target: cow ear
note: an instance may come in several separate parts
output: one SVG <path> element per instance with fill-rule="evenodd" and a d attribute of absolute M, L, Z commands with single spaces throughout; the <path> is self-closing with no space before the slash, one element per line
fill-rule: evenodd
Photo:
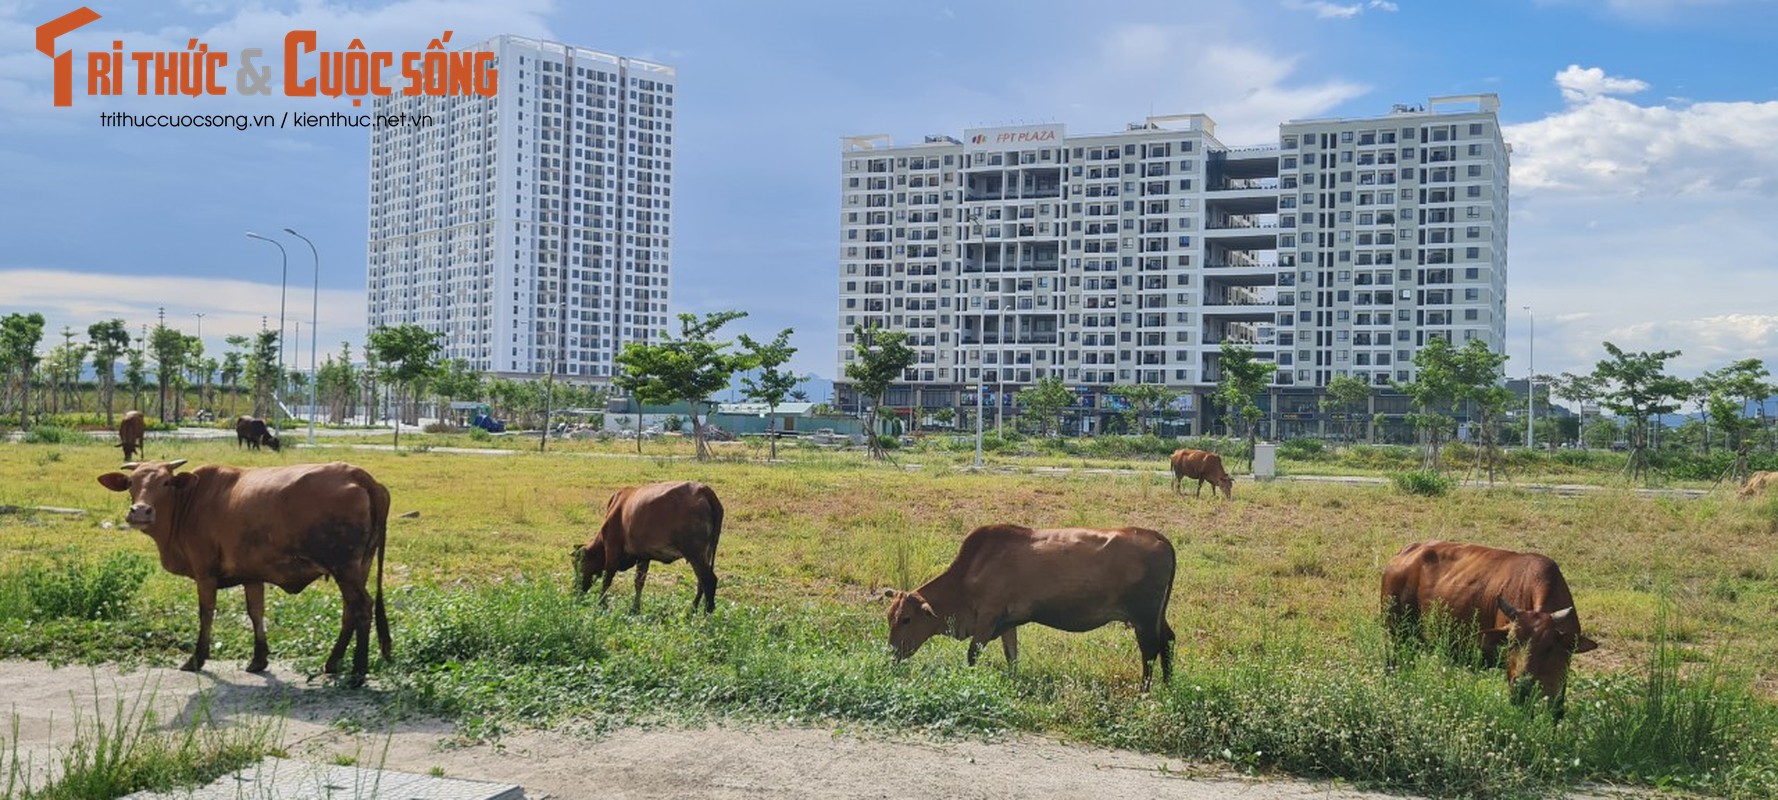
<path fill-rule="evenodd" d="M 1493 651 L 1503 646 L 1510 636 L 1511 629 L 1502 627 L 1482 631 L 1480 635 L 1480 645 L 1484 652 Z"/>
<path fill-rule="evenodd" d="M 1578 637 L 1577 644 L 1573 651 L 1576 654 L 1589 652 L 1598 648 L 1599 644 L 1595 640 L 1583 635 Z"/>
<path fill-rule="evenodd" d="M 196 473 L 180 473 L 173 476 L 169 483 L 174 488 L 180 490 L 189 489 L 197 484 L 199 479 Z"/>
<path fill-rule="evenodd" d="M 898 593 L 894 588 L 885 588 L 880 596 L 880 598 L 894 600 Z"/>
<path fill-rule="evenodd" d="M 97 479 L 100 484 L 106 488 L 114 492 L 119 492 L 126 491 L 130 485 L 130 480 L 128 476 L 118 472 L 112 472 L 99 475 Z"/>

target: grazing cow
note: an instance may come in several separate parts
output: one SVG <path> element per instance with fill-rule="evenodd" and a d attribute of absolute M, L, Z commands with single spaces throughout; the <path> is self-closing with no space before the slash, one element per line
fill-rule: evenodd
<path fill-rule="evenodd" d="M 1570 590 L 1557 564 L 1546 556 L 1455 542 L 1434 541 L 1411 544 L 1395 555 L 1385 568 L 1381 590 L 1386 623 L 1396 637 L 1419 630 L 1422 617 L 1438 605 L 1453 623 L 1477 630 L 1485 664 L 1499 665 L 1502 648 L 1508 649 L 1505 660 L 1508 685 L 1515 703 L 1524 703 L 1539 685 L 1545 698 L 1553 703 L 1555 719 L 1560 720 L 1564 712 L 1566 677 L 1572 655 L 1594 650 L 1598 643 L 1583 635 Z"/>
<path fill-rule="evenodd" d="M 914 590 L 901 592 L 889 588 L 889 638 L 898 661 L 913 655 L 928 639 L 940 633 L 969 641 L 967 660 L 973 667 L 984 644 L 999 637 L 1010 668 L 1017 663 L 1017 626 L 1030 622 L 1074 633 L 1092 630 L 1114 621 L 1125 621 L 1134 629 L 1143 662 L 1142 689 L 1147 692 L 1152 680 L 1152 661 L 1160 659 L 1163 681 L 1170 681 L 1173 633 L 1165 618 L 1176 567 L 1174 546 L 1160 533 L 1145 529 L 1033 529 L 1010 525 L 993 525 L 976 528 L 965 537 L 957 556 L 943 573 Z"/>
<path fill-rule="evenodd" d="M 249 468 L 209 465 L 184 473 L 174 472 L 187 462 L 183 460 L 123 465 L 125 472 L 101 473 L 97 481 L 112 491 L 128 492 L 132 503 L 125 521 L 154 539 L 163 569 L 195 580 L 199 602 L 199 634 L 194 653 L 181 669 L 200 670 L 208 659 L 217 589 L 242 585 L 254 634 L 254 652 L 247 671 L 264 671 L 269 656 L 263 616 L 265 583 L 295 595 L 318 578 L 331 577 L 340 589 L 344 603 L 341 629 L 324 669 L 336 674 L 349 638 L 356 633 L 352 680 L 361 683 L 368 666 L 368 637 L 373 615 L 384 660 L 391 659 L 391 642 L 382 593 L 382 576 L 390 498 L 387 489 L 361 468 L 344 463 Z M 377 572 L 374 600 L 366 589 L 373 558 Z"/>
<path fill-rule="evenodd" d="M 651 560 L 669 564 L 683 557 L 696 575 L 698 584 L 692 606 L 696 610 L 701 599 L 706 613 L 713 612 L 717 578 L 713 568 L 725 510 L 712 488 L 697 482 L 664 482 L 620 489 L 609 498 L 603 523 L 590 541 L 574 549 L 572 555 L 577 570 L 579 591 L 588 592 L 596 575 L 604 574 L 599 598 L 602 605 L 617 573 L 635 566 L 636 574 L 632 614 L 641 610 L 641 595 Z"/>
<path fill-rule="evenodd" d="M 1738 496 L 1742 499 L 1749 499 L 1760 495 L 1773 488 L 1778 488 L 1778 471 L 1760 471 L 1752 473 L 1739 491 Z"/>
<path fill-rule="evenodd" d="M 125 413 L 121 419 L 119 426 L 120 441 L 118 446 L 122 448 L 125 461 L 133 461 L 140 455 L 145 455 L 145 416 L 140 410 L 130 410 Z"/>
<path fill-rule="evenodd" d="M 236 421 L 237 446 L 244 445 L 257 451 L 262 445 L 267 446 L 275 452 L 279 452 L 281 448 L 281 442 L 278 436 L 271 433 L 266 423 L 263 419 L 250 416 L 241 416 Z"/>
<path fill-rule="evenodd" d="M 1232 499 L 1232 490 L 1233 480 L 1224 469 L 1219 455 L 1213 452 L 1191 449 L 1179 449 L 1172 454 L 1173 488 L 1176 493 L 1181 492 L 1180 485 L 1182 480 L 1188 478 L 1197 479 L 1195 496 L 1201 496 L 1202 487 L 1207 480 L 1213 487 L 1213 494 L 1219 488 L 1227 499 Z"/>

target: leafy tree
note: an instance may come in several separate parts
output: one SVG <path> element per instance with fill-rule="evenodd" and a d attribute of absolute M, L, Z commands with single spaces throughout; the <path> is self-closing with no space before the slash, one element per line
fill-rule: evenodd
<path fill-rule="evenodd" d="M 122 319 L 112 319 L 91 324 L 88 328 L 88 337 L 92 350 L 92 357 L 98 379 L 101 404 L 104 408 L 108 427 L 115 427 L 114 402 L 117 360 L 129 351 L 130 337 Z"/>
<path fill-rule="evenodd" d="M 933 420 L 941 426 L 947 427 L 951 427 L 956 418 L 956 414 L 953 408 L 946 406 L 938 409 L 931 415 Z"/>
<path fill-rule="evenodd" d="M 1396 390 L 1408 396 L 1412 405 L 1419 410 L 1407 416 L 1414 428 L 1419 431 L 1426 446 L 1423 456 L 1422 468 L 1438 471 L 1443 442 L 1454 426 L 1452 414 L 1462 388 L 1458 380 L 1456 364 L 1456 352 L 1444 337 L 1432 337 L 1414 356 L 1418 379 L 1408 384 L 1394 383 Z"/>
<path fill-rule="evenodd" d="M 1492 351 L 1482 340 L 1475 339 L 1454 352 L 1450 364 L 1457 400 L 1468 403 L 1479 433 L 1480 446 L 1477 450 L 1477 467 L 1485 466 L 1488 478 L 1492 482 L 1500 462 L 1498 434 L 1505 410 L 1516 398 L 1501 382 L 1506 355 Z"/>
<path fill-rule="evenodd" d="M 247 356 L 247 377 L 253 393 L 253 416 L 267 417 L 275 402 L 274 391 L 281 370 L 277 362 L 279 356 L 278 331 L 262 330 L 251 339 L 251 349 Z"/>
<path fill-rule="evenodd" d="M 730 321 L 747 316 L 745 312 L 731 310 L 707 314 L 702 320 L 690 313 L 680 313 L 681 332 L 677 337 L 668 334 L 657 344 L 630 341 L 615 359 L 629 378 L 620 384 L 639 397 L 685 400 L 690 405 L 697 458 L 706 461 L 711 454 L 704 436 L 704 424 L 700 416 L 700 406 L 707 405 L 711 396 L 727 386 L 735 373 L 750 366 L 746 353 L 734 354 L 724 352 L 733 343 L 712 339 L 718 329 Z"/>
<path fill-rule="evenodd" d="M 77 385 L 90 348 L 86 343 L 76 343 L 71 340 L 75 332 L 66 326 L 62 334 L 65 340 L 64 344 L 56 346 L 43 361 L 44 369 L 49 375 L 50 395 L 52 409 L 56 412 L 64 410 L 79 411 Z"/>
<path fill-rule="evenodd" d="M 381 365 L 381 377 L 392 384 L 396 391 L 397 418 L 395 427 L 394 446 L 399 448 L 399 432 L 407 397 L 411 395 L 414 386 L 435 369 L 435 362 L 442 347 L 440 343 L 443 334 L 433 333 L 415 324 L 404 324 L 393 327 L 380 326 L 369 333 L 366 352 L 374 352 Z"/>
<path fill-rule="evenodd" d="M 29 428 L 30 386 L 32 377 L 39 359 L 35 351 L 42 339 L 45 320 L 42 314 L 33 312 L 29 314 L 12 313 L 0 320 L 0 380 L 13 382 L 13 396 L 17 399 L 20 429 Z"/>
<path fill-rule="evenodd" d="M 173 386 L 175 378 L 184 367 L 188 342 L 186 336 L 177 330 L 160 324 L 151 333 L 148 346 L 156 364 L 155 373 L 159 391 L 158 415 L 163 419 L 169 419 L 167 412 L 168 392 Z"/>
<path fill-rule="evenodd" d="M 143 395 L 147 385 L 145 351 L 139 347 L 127 351 L 124 373 L 125 387 L 132 395 L 132 409 L 139 410 L 145 407 Z"/>
<path fill-rule="evenodd" d="M 1273 362 L 1256 359 L 1251 347 L 1225 339 L 1221 342 L 1220 373 L 1218 395 L 1225 406 L 1230 434 L 1245 430 L 1250 462 L 1256 445 L 1258 422 L 1265 416 L 1256 401 L 1265 390 L 1277 368 Z"/>
<path fill-rule="evenodd" d="M 905 370 L 915 362 L 916 354 L 906 345 L 907 333 L 882 330 L 857 324 L 854 328 L 854 359 L 845 366 L 844 373 L 860 396 L 870 398 L 871 402 L 866 419 L 866 434 L 869 456 L 874 459 L 886 458 L 886 454 L 878 437 L 877 415 L 890 385 L 902 376 Z"/>
<path fill-rule="evenodd" d="M 794 329 L 784 328 L 771 342 L 761 343 L 742 333 L 738 338 L 758 372 L 756 376 L 742 376 L 742 394 L 752 401 L 764 403 L 768 406 L 768 435 L 770 451 L 769 458 L 776 461 L 776 409 L 805 377 L 801 375 L 781 369 L 798 350 L 788 344 Z"/>
<path fill-rule="evenodd" d="M 1061 413 L 1074 402 L 1074 395 L 1058 376 L 1050 375 L 1042 378 L 1033 386 L 1021 390 L 1016 397 L 1016 401 L 1025 410 L 1021 413 L 1030 417 L 1038 435 L 1045 436 L 1060 432 Z"/>
<path fill-rule="evenodd" d="M 451 359 L 446 361 L 432 378 L 430 384 L 431 390 L 441 398 L 441 405 L 447 409 L 453 400 L 467 398 L 481 398 L 485 387 L 483 374 L 470 368 L 469 362 L 464 359 Z"/>
<path fill-rule="evenodd" d="M 1348 442 L 1355 441 L 1357 428 L 1364 423 L 1363 415 L 1372 393 L 1370 384 L 1363 379 L 1349 375 L 1341 375 L 1330 379 L 1325 387 L 1327 395 L 1321 402 L 1323 410 L 1344 415 L 1341 425 L 1343 438 Z"/>
<path fill-rule="evenodd" d="M 194 335 L 183 337 L 182 369 L 193 379 L 199 390 L 199 400 L 202 404 L 204 393 L 208 386 L 210 372 L 204 371 L 204 349 L 201 339 Z M 181 404 L 176 400 L 175 418 L 184 418 L 179 411 Z M 181 385 L 186 385 L 185 376 L 181 374 Z"/>
<path fill-rule="evenodd" d="M 1110 387 L 1109 393 L 1121 399 L 1130 406 L 1129 414 L 1133 419 L 1137 434 L 1141 435 L 1149 432 L 1148 420 L 1157 411 L 1168 406 L 1181 394 L 1161 384 L 1121 384 Z"/>
<path fill-rule="evenodd" d="M 1771 375 L 1759 359 L 1750 358 L 1737 361 L 1721 369 L 1706 373 L 1712 393 L 1720 393 L 1727 399 L 1735 401 L 1736 407 L 1731 414 L 1724 417 L 1735 417 L 1727 425 L 1735 430 L 1729 445 L 1739 452 L 1748 448 L 1755 434 L 1770 423 L 1765 411 L 1766 401 L 1777 389 L 1765 380 Z M 1755 422 L 1744 427 L 1739 421 L 1750 416 L 1747 408 L 1751 405 L 1754 409 L 1750 415 Z M 1711 413 L 1712 419 L 1719 419 L 1714 409 Z"/>
<path fill-rule="evenodd" d="M 1599 401 L 1604 408 L 1625 419 L 1630 447 L 1630 456 L 1625 468 L 1633 479 L 1643 477 L 1648 467 L 1648 434 L 1650 421 L 1659 415 L 1673 412 L 1679 408 L 1678 399 L 1690 391 L 1689 382 L 1663 373 L 1666 361 L 1681 355 L 1680 351 L 1665 351 L 1628 353 L 1610 342 L 1603 342 L 1610 357 L 1597 363 L 1594 375 L 1603 388 Z"/>

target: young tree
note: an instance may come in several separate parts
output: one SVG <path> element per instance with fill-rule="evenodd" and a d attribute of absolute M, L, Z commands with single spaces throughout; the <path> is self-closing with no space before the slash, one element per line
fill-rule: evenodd
<path fill-rule="evenodd" d="M 447 411 L 452 401 L 459 399 L 480 399 L 484 390 L 484 377 L 482 373 L 472 370 L 467 359 L 451 359 L 442 364 L 440 369 L 430 382 L 431 390 L 440 397 L 440 405 Z M 441 418 L 447 414 L 440 414 Z"/>
<path fill-rule="evenodd" d="M 19 428 L 29 428 L 30 385 L 39 357 L 35 351 L 42 339 L 45 320 L 42 314 L 33 312 L 29 314 L 12 313 L 0 320 L 0 380 L 12 381 L 19 414 Z"/>
<path fill-rule="evenodd" d="M 88 329 L 89 342 L 92 348 L 94 366 L 97 373 L 100 402 L 104 409 L 107 427 L 115 427 L 114 402 L 117 361 L 129 351 L 130 337 L 122 319 L 112 319 L 91 324 Z"/>
<path fill-rule="evenodd" d="M 276 400 L 274 393 L 281 370 L 277 363 L 279 354 L 278 331 L 262 330 L 251 341 L 251 349 L 247 355 L 247 376 L 253 395 L 253 416 L 265 418 Z"/>
<path fill-rule="evenodd" d="M 765 403 L 768 407 L 768 435 L 770 451 L 769 458 L 776 461 L 776 409 L 805 377 L 801 375 L 781 369 L 798 350 L 787 343 L 794 330 L 786 327 L 769 343 L 761 343 L 742 333 L 738 338 L 758 372 L 757 376 L 742 376 L 743 395 L 755 402 Z"/>
<path fill-rule="evenodd" d="M 146 371 L 145 352 L 140 348 L 127 350 L 126 355 L 126 363 L 123 375 L 126 389 L 132 394 L 132 409 L 139 410 L 145 407 L 143 396 L 146 388 Z"/>
<path fill-rule="evenodd" d="M 1462 349 L 1454 351 L 1451 366 L 1457 401 L 1468 403 L 1473 411 L 1481 446 L 1477 450 L 1477 467 L 1485 465 L 1488 480 L 1492 483 L 1500 463 L 1498 435 L 1505 410 L 1516 398 L 1501 382 L 1506 355 L 1494 352 L 1480 339 L 1470 340 Z"/>
<path fill-rule="evenodd" d="M 1130 416 L 1133 417 L 1137 435 L 1143 435 L 1149 432 L 1148 420 L 1156 411 L 1169 405 L 1181 394 L 1160 384 L 1121 384 L 1110 387 L 1109 393 L 1121 399 L 1130 406 Z"/>
<path fill-rule="evenodd" d="M 1456 372 L 1456 352 L 1443 337 L 1432 337 L 1415 355 L 1413 361 L 1417 369 L 1418 379 L 1406 384 L 1394 383 L 1396 390 L 1408 396 L 1418 411 L 1408 416 L 1415 429 L 1419 431 L 1426 446 L 1423 456 L 1423 469 L 1440 470 L 1443 441 L 1455 424 L 1451 414 L 1461 389 Z"/>
<path fill-rule="evenodd" d="M 1340 425 L 1344 440 L 1349 443 L 1355 440 L 1358 427 L 1363 424 L 1368 403 L 1372 393 L 1370 384 L 1363 379 L 1349 375 L 1340 375 L 1329 380 L 1325 388 L 1327 395 L 1322 401 L 1322 410 L 1345 415 Z"/>
<path fill-rule="evenodd" d="M 1688 392 L 1688 382 L 1663 373 L 1666 361 L 1681 355 L 1680 351 L 1665 351 L 1628 353 L 1610 342 L 1603 342 L 1610 357 L 1597 363 L 1594 376 L 1603 388 L 1599 401 L 1604 408 L 1625 419 L 1630 447 L 1630 456 L 1625 468 L 1633 479 L 1643 477 L 1648 468 L 1648 432 L 1651 419 L 1679 409 L 1678 399 Z"/>
<path fill-rule="evenodd" d="M 159 391 L 158 415 L 164 420 L 169 418 L 167 413 L 168 393 L 173 386 L 175 378 L 183 368 L 186 352 L 187 341 L 185 336 L 177 330 L 160 324 L 151 332 L 148 346 L 156 364 L 155 374 Z"/>
<path fill-rule="evenodd" d="M 746 353 L 724 353 L 733 343 L 712 338 L 724 324 L 747 315 L 740 311 L 723 311 L 708 314 L 701 320 L 691 313 L 680 313 L 681 334 L 676 337 L 669 334 L 657 344 L 633 342 L 627 344 L 615 359 L 631 380 L 623 385 L 639 397 L 667 397 L 686 401 L 690 405 L 697 459 L 706 461 L 711 454 L 706 441 L 700 406 L 709 404 L 708 398 L 728 385 L 733 375 L 751 364 Z"/>
<path fill-rule="evenodd" d="M 1256 359 L 1252 348 L 1225 338 L 1221 343 L 1220 372 L 1218 395 L 1224 404 L 1229 421 L 1231 435 L 1245 429 L 1250 464 L 1257 440 L 1257 427 L 1264 414 L 1257 404 L 1258 398 L 1265 390 L 1277 368 L 1273 362 Z"/>
<path fill-rule="evenodd" d="M 405 396 L 410 395 L 414 387 L 435 368 L 435 362 L 441 349 L 442 334 L 436 334 L 414 324 L 404 324 L 393 327 L 380 326 L 369 333 L 366 352 L 374 352 L 381 365 L 381 377 L 394 385 L 396 393 L 397 417 L 395 428 L 394 445 L 398 450 L 400 426 L 404 415 L 399 411 L 405 407 Z"/>
<path fill-rule="evenodd" d="M 1015 400 L 1024 410 L 1021 415 L 1029 415 L 1039 436 L 1049 436 L 1054 432 L 1060 434 L 1061 413 L 1074 403 L 1074 395 L 1059 377 L 1050 374 L 1041 379 L 1034 385 L 1020 391 Z"/>
<path fill-rule="evenodd" d="M 905 344 L 907 336 L 906 332 L 888 331 L 857 325 L 854 329 L 854 359 L 845 366 L 845 375 L 853 384 L 860 397 L 870 398 L 871 403 L 866 419 L 866 436 L 869 456 L 874 459 L 881 459 L 887 456 L 879 440 L 876 422 L 878 413 L 888 389 L 914 362 L 917 354 Z"/>

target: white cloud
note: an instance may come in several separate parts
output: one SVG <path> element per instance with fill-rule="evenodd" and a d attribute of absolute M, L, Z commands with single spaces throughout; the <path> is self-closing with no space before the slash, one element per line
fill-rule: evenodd
<path fill-rule="evenodd" d="M 47 269 L 0 269 L 0 286 L 7 287 L 0 305 L 0 314 L 38 312 L 46 317 L 44 351 L 60 341 L 59 332 L 65 325 L 74 329 L 83 341 L 88 324 L 114 318 L 124 319 L 133 336 L 140 335 L 141 325 L 155 326 L 164 307 L 167 325 L 194 334 L 199 323 L 194 314 L 203 312 L 202 330 L 207 352 L 222 352 L 227 335 L 251 335 L 261 330 L 262 318 L 270 328 L 278 324 L 281 284 L 234 279 L 92 273 Z M 336 349 L 341 340 L 364 340 L 366 299 L 363 290 L 322 289 L 319 296 L 317 346 L 324 351 Z M 292 282 L 285 296 L 285 321 L 292 331 L 291 342 L 298 350 L 307 351 L 314 295 L 308 282 Z M 294 332 L 299 321 L 303 330 L 299 339 Z"/>
<path fill-rule="evenodd" d="M 1567 104 L 1561 111 L 1537 121 L 1505 127 L 1505 136 L 1514 146 L 1514 189 L 1526 192 L 1561 191 L 1610 193 L 1643 196 L 1724 192 L 1778 194 L 1778 149 L 1770 145 L 1778 139 L 1778 101 L 1703 102 L 1686 105 L 1642 105 L 1613 95 L 1640 91 L 1648 87 L 1643 81 L 1606 75 L 1602 70 L 1570 66 L 1555 77 Z"/>
<path fill-rule="evenodd" d="M 1388 12 L 1395 12 L 1399 8 L 1397 4 L 1388 0 L 1372 0 L 1347 4 L 1332 3 L 1325 0 L 1285 0 L 1284 5 L 1288 9 L 1313 12 L 1320 19 L 1351 19 L 1359 16 L 1369 10 Z"/>
<path fill-rule="evenodd" d="M 1601 68 L 1582 68 L 1577 65 L 1570 65 L 1555 76 L 1555 81 L 1560 88 L 1564 99 L 1572 103 L 1612 94 L 1633 94 L 1648 89 L 1648 84 L 1640 80 L 1607 76 Z"/>

